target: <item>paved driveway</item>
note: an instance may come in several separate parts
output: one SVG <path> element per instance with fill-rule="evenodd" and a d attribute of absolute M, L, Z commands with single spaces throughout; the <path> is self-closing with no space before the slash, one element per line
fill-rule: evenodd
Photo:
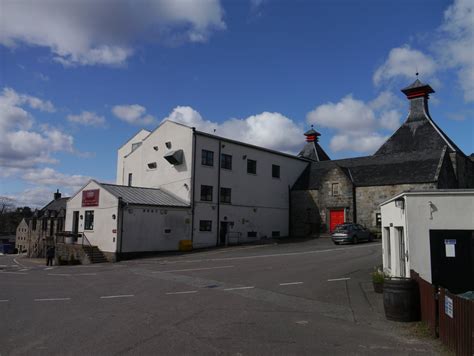
<path fill-rule="evenodd" d="M 9 256 L 0 256 L 0 355 L 120 355 L 124 354 L 161 355 L 201 354 L 247 355 L 406 354 L 434 354 L 433 345 L 409 337 L 399 324 L 386 321 L 383 316 L 381 296 L 372 292 L 370 274 L 373 266 L 381 263 L 381 244 L 376 242 L 357 245 L 334 246 L 328 238 L 303 242 L 227 248 L 176 256 L 167 256 L 139 259 L 112 264 L 47 267 Z"/>

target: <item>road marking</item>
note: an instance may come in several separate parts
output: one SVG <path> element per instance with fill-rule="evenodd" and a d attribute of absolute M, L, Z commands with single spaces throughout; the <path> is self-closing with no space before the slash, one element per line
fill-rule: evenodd
<path fill-rule="evenodd" d="M 21 269 L 18 271 L 22 272 L 27 271 L 30 269 L 26 268 Z"/>
<path fill-rule="evenodd" d="M 120 298 L 124 298 L 133 297 L 135 296 L 130 294 L 128 295 L 117 295 L 105 296 L 101 296 L 100 299 L 105 299 Z"/>
<path fill-rule="evenodd" d="M 230 265 L 228 266 L 207 267 L 203 268 L 185 269 L 172 270 L 158 271 L 154 271 L 151 273 L 163 273 L 178 272 L 197 271 L 205 270 L 220 269 L 227 268 L 231 268 L 235 267 L 232 265 Z"/>
<path fill-rule="evenodd" d="M 96 273 L 80 273 L 76 274 L 73 275 L 77 276 L 94 276 L 98 274 Z"/>
<path fill-rule="evenodd" d="M 5 274 L 13 274 L 22 275 L 26 275 L 29 273 L 19 272 L 15 272 L 4 271 L 0 272 L 0 273 Z"/>
<path fill-rule="evenodd" d="M 44 270 L 51 270 L 55 268 L 53 267 L 48 267 L 44 268 Z"/>
<path fill-rule="evenodd" d="M 17 265 L 18 265 L 22 267 L 26 267 L 25 266 L 17 261 L 15 257 L 13 260 Z"/>
<path fill-rule="evenodd" d="M 0 268 L 4 268 L 9 266 L 8 265 L 0 265 Z"/>
<path fill-rule="evenodd" d="M 237 290 L 252 289 L 256 287 L 252 286 L 246 286 L 244 287 L 238 287 L 230 288 L 222 289 L 225 291 Z"/>
<path fill-rule="evenodd" d="M 53 276 L 71 276 L 71 274 L 59 273 L 48 273 L 48 275 Z"/>
<path fill-rule="evenodd" d="M 0 304 L 2 302 L 9 302 L 9 300 L 0 300 Z"/>
<path fill-rule="evenodd" d="M 39 299 L 35 299 L 33 300 L 37 302 L 50 301 L 64 301 L 72 299 L 70 298 L 43 298 Z"/>
<path fill-rule="evenodd" d="M 349 277 L 344 277 L 346 278 L 329 279 L 326 281 L 330 282 L 337 281 L 343 281 L 352 279 Z"/>
<path fill-rule="evenodd" d="M 199 292 L 196 290 L 192 290 L 194 291 L 187 291 L 175 292 L 171 292 L 165 293 L 168 295 L 184 294 L 190 294 Z"/>
<path fill-rule="evenodd" d="M 281 283 L 278 285 L 282 286 L 293 285 L 303 284 L 305 282 L 288 282 L 286 283 Z"/>

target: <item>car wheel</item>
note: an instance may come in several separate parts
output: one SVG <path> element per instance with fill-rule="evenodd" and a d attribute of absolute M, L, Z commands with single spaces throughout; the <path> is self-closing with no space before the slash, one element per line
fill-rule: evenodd
<path fill-rule="evenodd" d="M 333 241 L 335 245 L 339 245 L 339 242 L 335 241 Z"/>
<path fill-rule="evenodd" d="M 356 236 L 353 237 L 353 242 L 354 244 L 358 244 L 358 237 Z"/>
<path fill-rule="evenodd" d="M 372 242 L 373 241 L 373 237 L 371 233 L 370 235 L 369 233 L 368 242 Z"/>

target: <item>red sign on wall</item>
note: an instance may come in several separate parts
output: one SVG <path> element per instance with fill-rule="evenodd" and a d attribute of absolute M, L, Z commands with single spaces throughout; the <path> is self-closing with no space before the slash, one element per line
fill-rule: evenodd
<path fill-rule="evenodd" d="M 82 192 L 82 207 L 98 206 L 99 204 L 99 189 L 95 189 L 93 190 L 86 190 Z"/>

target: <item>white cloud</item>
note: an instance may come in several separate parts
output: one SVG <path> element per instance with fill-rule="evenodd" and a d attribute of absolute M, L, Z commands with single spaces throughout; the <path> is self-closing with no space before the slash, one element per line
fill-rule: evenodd
<path fill-rule="evenodd" d="M 264 112 L 260 114 L 250 116 L 244 119 L 233 118 L 221 123 L 214 122 L 204 119 L 199 112 L 190 107 L 184 106 L 178 106 L 162 121 L 169 120 L 185 124 L 192 127 L 196 127 L 198 130 L 247 143 L 281 151 L 294 153 L 304 145 L 303 128 L 287 117 L 279 113 Z"/>
<path fill-rule="evenodd" d="M 57 161 L 50 155 L 55 152 L 62 151 L 73 152 L 73 137 L 53 127 L 45 126 L 34 127 L 34 117 L 24 108 L 27 107 L 42 111 L 51 112 L 55 110 L 53 103 L 28 95 L 20 94 L 9 88 L 5 88 L 0 95 L 0 166 L 2 169 L 18 167 L 32 167 L 40 163 L 54 163 Z"/>
<path fill-rule="evenodd" d="M 348 95 L 335 104 L 331 102 L 318 106 L 307 114 L 307 122 L 315 125 L 329 128 L 335 130 L 336 134 L 331 138 L 330 145 L 331 150 L 336 152 L 346 150 L 361 152 L 373 152 L 387 139 L 386 135 L 379 132 L 380 129 L 385 129 L 394 130 L 399 126 L 401 115 L 397 109 L 401 104 L 391 92 L 383 92 L 373 100 L 367 103 L 353 98 L 352 95 Z"/>
<path fill-rule="evenodd" d="M 376 70 L 373 76 L 373 81 L 375 85 L 378 85 L 385 81 L 401 76 L 408 79 L 413 79 L 416 72 L 420 72 L 425 79 L 433 75 L 437 69 L 437 65 L 435 61 L 431 56 L 427 55 L 420 51 L 415 49 L 411 49 L 408 45 L 402 47 L 394 48 L 390 51 L 387 59 L 383 65 Z"/>
<path fill-rule="evenodd" d="M 224 29 L 223 10 L 219 0 L 203 0 L 199 1 L 179 0 L 154 0 L 135 2 L 127 0 L 119 0 L 112 2 L 104 0 L 90 1 L 65 1 L 61 0 L 31 1 L 2 1 L 2 30 L 0 34 L 0 44 L 11 48 L 24 44 L 31 46 L 40 46 L 49 48 L 53 54 L 54 60 L 67 66 L 76 65 L 108 65 L 112 66 L 123 65 L 134 52 L 133 43 L 141 39 L 151 40 L 172 38 L 179 41 L 205 42 L 213 31 Z"/>
<path fill-rule="evenodd" d="M 151 125 L 156 123 L 156 119 L 152 116 L 146 114 L 146 108 L 142 106 L 137 104 L 131 105 L 117 105 L 112 108 L 112 112 L 117 118 L 130 124 L 137 125 L 142 125 L 146 126 Z"/>
<path fill-rule="evenodd" d="M 25 181 L 36 184 L 41 185 L 49 185 L 54 186 L 71 188 L 73 190 L 77 190 L 89 180 L 91 179 L 91 177 L 80 175 L 70 175 L 58 172 L 51 168 L 46 167 L 46 168 L 31 170 L 27 171 L 22 177 Z"/>
<path fill-rule="evenodd" d="M 470 102 L 474 101 L 474 38 L 474 3 L 470 0 L 455 0 L 453 4 L 445 12 L 444 17 L 444 21 L 440 29 L 441 37 L 435 46 L 435 50 L 442 63 L 448 67 L 453 67 L 457 70 L 459 82 L 464 92 L 464 98 L 466 102 Z"/>
<path fill-rule="evenodd" d="M 86 111 L 82 111 L 80 114 L 76 115 L 68 115 L 67 118 L 70 122 L 86 126 L 90 126 L 101 127 L 105 125 L 105 118 L 102 116 L 100 116 L 93 112 Z"/>
<path fill-rule="evenodd" d="M 6 196 L 13 200 L 16 206 L 28 206 L 32 208 L 40 208 L 44 206 L 53 199 L 54 192 L 57 191 L 50 188 L 42 187 L 35 187 L 31 188 L 28 188 L 20 192 L 14 193 Z"/>

